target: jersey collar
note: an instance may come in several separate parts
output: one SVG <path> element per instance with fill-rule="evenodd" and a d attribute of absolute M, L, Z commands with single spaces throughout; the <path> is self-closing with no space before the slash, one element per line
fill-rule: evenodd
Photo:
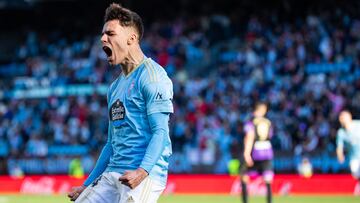
<path fill-rule="evenodd" d="M 127 78 L 136 70 L 146 62 L 149 58 L 144 55 L 144 58 L 143 59 L 138 66 L 136 66 L 133 70 L 129 72 L 127 76 L 124 75 L 126 74 L 123 74 L 125 78 Z"/>

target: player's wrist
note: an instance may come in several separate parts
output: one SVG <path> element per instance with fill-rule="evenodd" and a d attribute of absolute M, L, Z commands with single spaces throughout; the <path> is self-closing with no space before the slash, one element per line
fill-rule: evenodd
<path fill-rule="evenodd" d="M 140 167 L 137 169 L 144 177 L 145 177 L 149 175 L 149 174 L 144 168 Z"/>

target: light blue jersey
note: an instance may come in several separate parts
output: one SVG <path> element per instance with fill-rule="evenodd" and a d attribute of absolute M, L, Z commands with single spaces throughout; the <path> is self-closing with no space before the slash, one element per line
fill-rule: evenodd
<path fill-rule="evenodd" d="M 354 119 L 352 125 L 351 129 L 347 130 L 343 128 L 339 129 L 337 133 L 337 147 L 344 148 L 342 149 L 347 149 L 350 157 L 350 159 L 360 159 L 360 121 Z"/>
<path fill-rule="evenodd" d="M 153 178 L 165 184 L 167 179 L 168 163 L 168 159 L 172 152 L 168 129 L 164 139 L 151 141 L 152 134 L 149 122 L 149 115 L 157 113 L 173 113 L 172 96 L 173 98 L 173 87 L 172 83 L 164 69 L 150 58 L 146 58 L 139 66 L 126 76 L 122 74 L 111 84 L 108 94 L 109 128 L 108 138 L 111 143 L 112 149 L 112 154 L 106 170 L 108 172 L 117 172 L 123 174 L 125 170 L 134 170 L 140 167 L 144 168 L 149 174 Z M 152 157 L 152 151 L 161 149 L 163 151 L 157 154 L 161 157 Z M 150 142 L 153 149 L 148 149 Z"/>

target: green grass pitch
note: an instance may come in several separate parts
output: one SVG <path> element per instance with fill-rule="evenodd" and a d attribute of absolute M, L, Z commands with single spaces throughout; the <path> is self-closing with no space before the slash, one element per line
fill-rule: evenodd
<path fill-rule="evenodd" d="M 159 203 L 202 203 L 200 202 L 209 203 L 241 203 L 240 198 L 235 196 L 217 195 L 170 195 L 168 196 L 162 196 L 158 202 Z M 273 202 L 276 203 L 356 203 L 360 203 L 360 197 L 348 196 L 280 196 L 275 196 Z M 67 199 L 65 195 L 61 196 L 49 195 L 50 196 L 44 195 L 0 195 L 0 203 L 61 203 L 72 202 Z M 248 203 L 265 203 L 265 197 L 251 197 Z"/>

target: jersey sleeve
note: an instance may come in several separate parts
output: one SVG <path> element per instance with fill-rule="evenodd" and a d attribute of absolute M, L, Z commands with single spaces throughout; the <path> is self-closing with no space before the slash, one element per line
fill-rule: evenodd
<path fill-rule="evenodd" d="M 88 177 L 83 184 L 83 185 L 87 187 L 88 186 L 98 177 L 104 172 L 108 164 L 113 152 L 111 143 L 112 135 L 111 127 L 109 121 L 108 133 L 108 137 L 107 142 L 103 148 L 96 163 L 94 168 L 91 172 Z"/>
<path fill-rule="evenodd" d="M 173 94 L 173 86 L 171 80 L 167 78 L 163 80 L 160 80 L 146 84 L 143 89 L 143 93 L 146 104 L 147 114 L 148 115 L 155 113 L 173 113 L 173 106 L 172 102 Z"/>
<path fill-rule="evenodd" d="M 168 124 L 169 120 L 169 114 L 161 113 L 155 113 L 148 116 L 150 127 L 152 132 L 152 136 L 141 164 L 140 167 L 147 171 L 149 174 L 153 167 L 156 163 L 157 163 L 166 146 L 166 145 L 170 143 L 170 141 L 168 137 L 169 133 L 169 128 Z"/>
<path fill-rule="evenodd" d="M 270 125 L 269 134 L 269 139 L 271 139 L 273 137 L 274 133 L 274 129 L 272 125 Z"/>
<path fill-rule="evenodd" d="M 249 121 L 245 123 L 244 129 L 245 133 L 248 133 L 255 130 L 254 128 L 254 124 L 250 121 Z"/>

